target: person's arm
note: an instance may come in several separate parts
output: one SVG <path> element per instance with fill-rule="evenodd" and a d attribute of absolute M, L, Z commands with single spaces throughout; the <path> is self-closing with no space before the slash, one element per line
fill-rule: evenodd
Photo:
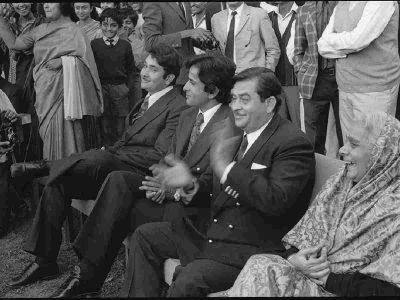
<path fill-rule="evenodd" d="M 275 71 L 276 66 L 278 63 L 281 53 L 278 41 L 274 31 L 272 27 L 272 24 L 267 13 L 268 12 L 263 11 L 263 15 L 260 23 L 260 27 L 261 37 L 264 41 L 265 47 L 266 57 L 265 55 L 266 63 L 266 68 L 270 69 L 273 71 Z"/>
<path fill-rule="evenodd" d="M 300 8 L 296 17 L 295 27 L 294 44 L 293 56 L 294 70 L 296 74 L 298 73 L 302 65 L 305 52 L 308 46 L 305 30 L 302 18 L 302 8 Z"/>
<path fill-rule="evenodd" d="M 291 29 L 291 33 L 286 49 L 286 54 L 290 64 L 294 65 L 294 40 L 295 36 L 296 20 L 292 23 Z"/>
<path fill-rule="evenodd" d="M 395 10 L 395 7 L 393 1 L 387 2 L 373 1 L 369 1 L 366 5 L 360 20 L 357 25 L 353 30 L 336 33 L 332 30 L 336 8 L 333 13 L 326 29 L 318 42 L 318 50 L 321 55 L 327 58 L 342 58 L 351 53 L 358 52 L 368 46 L 373 41 L 380 36 L 389 22 Z"/>
<path fill-rule="evenodd" d="M 271 163 L 263 172 L 251 170 L 243 167 L 240 163 L 236 163 L 229 172 L 225 185 L 229 186 L 238 193 L 242 204 L 260 211 L 266 215 L 276 217 L 286 213 L 298 198 L 298 196 L 305 187 L 313 173 L 310 171 L 315 168 L 314 153 L 311 145 L 305 137 L 299 136 L 286 142 L 282 142 L 279 153 L 273 159 Z"/>
<path fill-rule="evenodd" d="M 34 42 L 32 35 L 31 36 L 32 31 L 29 31 L 25 34 L 23 34 L 17 37 L 14 34 L 10 29 L 8 24 L 0 12 L 0 36 L 9 49 L 16 50 L 25 50 L 29 49 L 33 46 Z"/>
<path fill-rule="evenodd" d="M 377 279 L 358 272 L 348 273 L 342 274 L 330 273 L 327 279 L 324 289 L 338 296 L 345 296 L 349 297 L 362 296 L 400 296 L 400 288 L 388 282 Z"/>

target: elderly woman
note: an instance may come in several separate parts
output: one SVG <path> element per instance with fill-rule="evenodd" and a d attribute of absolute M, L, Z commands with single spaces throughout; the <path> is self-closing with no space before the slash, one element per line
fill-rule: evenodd
<path fill-rule="evenodd" d="M 77 25 L 73 23 L 70 17 L 73 12 L 72 6 L 68 3 L 44 3 L 44 9 L 49 22 L 40 25 L 27 32 L 16 37 L 10 30 L 3 17 L 5 12 L 0 8 L 0 36 L 4 41 L 9 49 L 20 50 L 33 49 L 35 65 L 33 72 L 36 94 L 35 108 L 39 119 L 39 132 L 43 142 L 43 158 L 49 160 L 56 160 L 86 150 L 85 141 L 81 123 L 83 115 L 92 115 L 96 116 L 102 113 L 103 107 L 100 82 L 98 76 L 97 70 L 89 42 Z"/>
<path fill-rule="evenodd" d="M 345 144 L 340 150 L 346 164 L 338 173 L 330 178 L 300 221 L 282 240 L 288 252 L 281 256 L 271 255 L 255 255 L 250 258 L 241 272 L 232 288 L 216 295 L 233 296 L 335 296 L 400 295 L 400 177 L 400 122 L 385 113 L 370 113 L 354 124 Z"/>

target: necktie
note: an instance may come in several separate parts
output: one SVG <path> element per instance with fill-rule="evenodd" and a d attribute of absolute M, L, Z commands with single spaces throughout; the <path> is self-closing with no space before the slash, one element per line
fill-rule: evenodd
<path fill-rule="evenodd" d="M 200 112 L 197 116 L 195 124 L 192 130 L 188 146 L 186 153 L 189 153 L 190 150 L 197 140 L 201 132 L 200 133 L 200 128 L 201 126 L 204 122 L 204 117 L 202 113 Z"/>
<path fill-rule="evenodd" d="M 185 19 L 186 19 L 186 16 L 184 7 L 182 2 L 178 2 L 178 6 L 179 6 Z"/>
<path fill-rule="evenodd" d="M 139 110 L 136 114 L 133 114 L 130 120 L 129 124 L 131 125 L 138 119 L 143 116 L 143 115 L 146 111 L 148 108 L 149 103 L 148 103 L 150 95 L 147 95 L 144 100 Z"/>
<path fill-rule="evenodd" d="M 237 154 L 237 161 L 240 161 L 243 157 L 247 148 L 248 144 L 247 136 L 248 135 L 244 134 L 239 150 Z"/>
<path fill-rule="evenodd" d="M 232 60 L 234 60 L 233 56 L 234 54 L 234 40 L 235 22 L 235 16 L 237 13 L 236 11 L 232 11 L 231 16 L 232 16 L 228 33 L 225 51 L 225 55 Z"/>
<path fill-rule="evenodd" d="M 113 40 L 109 38 L 108 37 L 107 42 L 108 42 L 110 47 L 111 47 L 115 46 L 113 44 Z"/>

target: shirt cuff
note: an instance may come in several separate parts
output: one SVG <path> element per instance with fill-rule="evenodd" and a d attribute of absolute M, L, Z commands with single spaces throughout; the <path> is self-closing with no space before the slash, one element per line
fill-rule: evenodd
<path fill-rule="evenodd" d="M 220 180 L 220 183 L 223 184 L 226 182 L 227 178 L 228 175 L 232 168 L 236 163 L 235 161 L 233 162 L 232 162 L 226 167 Z"/>

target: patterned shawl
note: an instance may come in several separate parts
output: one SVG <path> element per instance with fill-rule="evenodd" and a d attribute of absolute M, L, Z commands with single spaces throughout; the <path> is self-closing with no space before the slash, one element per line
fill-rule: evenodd
<path fill-rule="evenodd" d="M 347 167 L 345 166 L 335 175 L 331 177 L 313 202 L 304 216 L 296 225 L 283 239 L 284 244 L 292 245 L 300 249 L 321 244 L 326 244 L 328 251 L 328 259 L 331 264 L 331 271 L 335 273 L 353 272 L 357 271 L 379 279 L 393 283 L 400 287 L 400 180 L 399 176 L 400 166 L 400 122 L 388 115 L 385 125 L 375 143 L 368 164 L 368 171 L 358 184 L 353 187 L 351 180 L 346 178 Z"/>
<path fill-rule="evenodd" d="M 87 36 L 90 42 L 91 41 L 97 38 L 101 38 L 103 35 L 100 27 L 100 23 L 99 22 L 92 19 L 90 22 L 84 25 L 81 24 L 79 20 L 77 23 L 77 24 Z"/>

